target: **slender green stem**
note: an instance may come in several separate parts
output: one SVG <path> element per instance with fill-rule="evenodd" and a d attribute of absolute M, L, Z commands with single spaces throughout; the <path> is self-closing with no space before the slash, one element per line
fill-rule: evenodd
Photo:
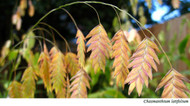
<path fill-rule="evenodd" d="M 118 10 L 125 13 L 137 22 L 137 24 L 140 28 L 142 31 L 143 31 L 142 29 L 141 26 L 143 25 L 130 14 L 124 10 L 123 10 L 116 6 L 111 4 L 97 1 L 84 1 L 87 3 L 92 3 L 105 5 L 109 6 Z M 143 32 L 143 33 L 145 37 L 147 37 L 145 33 Z M 146 29 L 145 26 L 144 28 Z M 139 23 L 140 23 L 140 24 L 139 25 Z"/>
<path fill-rule="evenodd" d="M 43 35 L 41 36 L 45 38 L 44 32 L 42 30 L 38 30 L 40 31 L 40 35 Z M 51 37 L 51 33 L 48 31 L 47 31 L 49 34 Z M 43 40 L 44 45 L 45 44 L 45 40 Z M 40 28 L 43 29 L 45 28 Z M 44 29 L 44 31 L 45 31 L 45 30 Z"/>
<path fill-rule="evenodd" d="M 120 28 L 121 29 L 122 29 L 121 22 L 121 20 L 119 19 L 121 19 L 117 11 L 114 7 L 112 7 L 114 10 L 117 16 Z"/>
<path fill-rule="evenodd" d="M 76 23 L 76 22 L 73 17 L 66 9 L 62 8 L 61 9 L 63 10 L 69 15 L 73 22 L 76 28 L 77 30 L 78 28 L 78 27 Z"/>
<path fill-rule="evenodd" d="M 91 5 L 87 3 L 84 3 L 93 9 L 96 13 L 98 20 L 99 24 L 101 24 L 100 17 L 96 9 Z"/>
<path fill-rule="evenodd" d="M 124 10 L 123 10 L 118 7 L 114 5 L 102 2 L 92 1 L 84 1 L 87 3 L 95 3 L 109 6 L 113 7 L 119 10 L 120 11 L 125 13 L 133 19 L 141 26 L 151 34 L 154 38 L 158 44 L 162 51 L 166 57 L 169 64 L 172 69 L 173 67 L 169 59 L 169 58 L 166 53 L 163 49 L 160 43 L 153 33 L 142 25 L 138 20 L 137 20 L 130 14 Z"/>
<path fill-rule="evenodd" d="M 47 34 L 48 32 L 48 36 L 49 34 L 52 38 L 55 45 L 57 43 L 54 41 L 54 37 L 47 29 L 40 27 L 38 27 L 32 30 L 33 31 L 37 30 L 41 31 L 42 35 L 42 37 L 46 38 L 45 37 L 45 36 L 43 32 L 44 30 Z M 43 41 L 44 43 L 46 42 L 44 41 Z"/>
<path fill-rule="evenodd" d="M 48 15 L 56 11 L 65 7 L 68 7 L 68 6 L 74 5 L 74 4 L 98 3 L 98 2 L 95 2 L 95 1 L 76 1 L 76 2 L 68 3 L 69 4 L 62 5 L 57 8 L 53 9 L 47 13 L 41 18 L 30 28 L 33 29 L 45 18 L 46 18 Z M 97 12 L 95 8 L 93 8 L 95 10 L 98 16 L 99 17 L 98 13 Z M 100 4 L 101 2 L 99 3 Z M 102 2 L 103 3 L 103 2 Z M 100 19 L 99 20 L 100 20 Z M 99 22 L 100 22 L 100 21 Z"/>
<path fill-rule="evenodd" d="M 151 34 L 154 38 L 158 44 L 160 48 L 166 57 L 171 69 L 173 68 L 173 67 L 169 59 L 169 58 L 166 53 L 163 49 L 163 48 L 158 40 L 152 32 L 146 28 L 137 20 L 129 14 L 130 13 L 124 12 L 127 14 L 137 22 L 137 24 L 139 24 L 141 26 Z M 142 30 L 144 35 L 145 35 L 146 38 L 146 34 L 144 34 L 144 31 L 141 29 Z M 123 11 L 123 10 L 122 9 L 122 11 Z M 140 26 L 140 28 L 141 28 L 141 27 Z"/>
<path fill-rule="evenodd" d="M 8 65 L 9 66 L 11 63 L 11 61 L 7 62 L 0 68 L 0 73 L 6 69 Z"/>
<path fill-rule="evenodd" d="M 147 30 L 154 38 L 158 44 L 162 51 L 166 57 L 171 68 L 172 68 L 172 65 L 169 59 L 169 58 L 163 49 L 160 43 L 153 33 L 149 30 L 147 29 L 137 20 L 130 14 L 124 10 L 123 10 L 118 7 L 114 5 L 102 2 L 96 1 L 76 1 L 78 2 L 74 2 L 70 3 L 60 6 L 59 7 L 54 9 L 50 11 L 41 18 L 32 28 L 32 29 L 38 25 L 44 18 L 53 12 L 60 9 L 61 8 L 76 4 L 84 3 L 87 4 L 85 3 L 90 4 L 91 3 L 96 4 L 100 4 L 105 5 L 116 8 L 118 10 L 125 13 L 133 19 L 141 26 Z"/>
<path fill-rule="evenodd" d="M 43 50 L 42 44 L 40 40 L 38 38 L 38 42 L 40 46 L 40 50 Z"/>
<path fill-rule="evenodd" d="M 55 43 L 41 36 L 35 36 L 33 37 L 28 37 L 25 39 L 35 38 L 39 38 L 44 40 L 48 42 L 54 46 L 57 46 L 54 44 Z M 14 48 L 15 48 L 23 43 L 25 41 L 21 41 L 17 43 L 18 44 L 13 47 Z"/>
<path fill-rule="evenodd" d="M 51 36 L 53 40 L 54 44 L 55 45 L 56 45 L 56 41 L 54 41 L 54 37 L 47 29 L 40 27 L 38 27 L 32 30 L 33 32 L 37 30 L 42 31 L 41 34 L 42 32 L 42 37 L 45 38 L 45 36 L 43 32 L 44 31 L 48 34 L 50 35 L 48 36 Z M 43 41 L 44 43 L 46 42 L 44 41 Z"/>
<path fill-rule="evenodd" d="M 12 79 L 16 80 L 16 70 L 14 70 L 14 78 Z M 15 65 L 14 66 L 15 68 Z"/>
<path fill-rule="evenodd" d="M 13 66 L 10 72 L 8 80 L 8 85 L 10 85 L 10 82 L 14 71 L 14 75 L 13 80 L 16 80 L 16 71 L 15 73 L 16 70 L 15 65 L 17 61 L 18 63 L 18 59 L 22 56 L 19 54 L 17 58 L 17 60 L 15 60 L 11 61 L 11 62 Z M 21 45 L 18 47 L 21 48 Z"/>
<path fill-rule="evenodd" d="M 163 49 L 159 41 L 158 40 L 151 31 L 147 30 L 154 38 L 158 44 L 162 51 L 166 57 L 170 66 L 171 70 L 173 67 L 169 59 L 169 58 L 166 53 Z"/>
<path fill-rule="evenodd" d="M 18 68 L 17 69 L 17 70 L 21 70 L 29 68 L 27 67 L 29 66 L 25 67 L 27 66 L 23 66 Z"/>
<path fill-rule="evenodd" d="M 56 45 L 57 44 L 55 38 L 55 36 L 51 28 L 49 26 L 49 30 L 50 28 L 52 35 L 51 33 L 53 41 Z"/>
<path fill-rule="evenodd" d="M 15 46 L 12 47 L 15 48 L 20 45 L 21 46 L 22 43 L 27 39 L 29 38 L 27 37 L 25 37 L 22 41 L 18 42 Z M 47 32 L 47 33 L 51 35 L 49 31 L 43 28 L 37 27 L 39 28 L 36 28 L 30 31 L 41 30 L 43 30 Z M 43 38 L 45 38 L 44 36 Z M 18 47 L 20 48 L 22 47 Z"/>
<path fill-rule="evenodd" d="M 62 8 L 72 5 L 81 3 L 85 3 L 83 2 L 82 2 L 76 1 L 78 2 L 74 2 L 70 3 L 60 6 L 57 8 L 53 9 L 47 13 L 41 18 L 35 23 L 37 24 L 35 24 L 30 28 L 33 29 L 45 18 L 50 14 Z"/>
<path fill-rule="evenodd" d="M 56 8 L 50 11 L 41 18 L 38 20 L 36 24 L 32 26 L 30 30 L 34 29 L 42 20 L 50 14 L 59 9 L 60 8 Z"/>
<path fill-rule="evenodd" d="M 14 80 L 17 80 L 15 79 L 16 77 L 16 72 L 15 65 L 16 61 L 11 61 L 9 62 L 12 63 L 13 62 L 13 67 L 9 75 L 8 82 L 9 82 L 8 85 L 10 84 L 11 78 L 14 71 Z M 33 37 L 29 37 L 25 38 L 25 40 L 28 39 L 33 38 L 40 39 L 38 38 L 42 39 L 46 40 L 46 41 L 55 46 L 55 44 L 49 40 L 41 36 L 35 36 Z M 23 40 L 21 41 L 18 43 L 17 42 L 17 46 L 16 44 L 13 48 L 16 48 L 18 45 L 20 48 L 21 44 L 25 41 Z M 17 59 L 18 62 L 18 58 L 19 59 L 21 55 L 19 55 Z"/>
<path fill-rule="evenodd" d="M 71 49 L 66 39 L 53 27 L 52 26 L 42 22 L 38 23 L 44 25 L 45 25 L 49 27 L 53 30 L 63 39 L 65 43 L 68 48 L 68 49 L 71 53 Z"/>
<path fill-rule="evenodd" d="M 146 39 L 147 36 L 144 32 L 141 26 L 141 24 L 140 26 L 137 22 L 136 24 L 138 25 L 144 36 Z"/>

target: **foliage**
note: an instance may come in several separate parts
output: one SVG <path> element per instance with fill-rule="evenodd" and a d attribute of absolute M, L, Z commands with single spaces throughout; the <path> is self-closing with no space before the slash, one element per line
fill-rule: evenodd
<path fill-rule="evenodd" d="M 88 95 L 89 98 L 126 98 L 125 95 L 124 95 L 119 91 L 115 90 L 117 89 L 110 88 L 108 88 L 105 90 L 94 93 Z"/>

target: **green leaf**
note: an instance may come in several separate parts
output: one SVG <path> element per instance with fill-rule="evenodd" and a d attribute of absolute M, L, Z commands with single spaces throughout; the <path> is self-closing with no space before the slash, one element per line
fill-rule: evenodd
<path fill-rule="evenodd" d="M 126 98 L 126 96 L 124 96 L 121 92 L 116 90 L 117 89 L 109 88 L 108 89 L 98 92 L 89 94 L 88 97 L 91 98 Z"/>
<path fill-rule="evenodd" d="M 11 62 L 11 60 L 15 60 L 16 59 L 18 54 L 18 50 L 16 48 L 14 51 L 14 49 L 10 51 L 9 54 L 8 58 Z"/>
<path fill-rule="evenodd" d="M 181 56 L 181 60 L 186 63 L 189 68 L 190 68 L 190 61 L 187 57 Z"/>
<path fill-rule="evenodd" d="M 43 80 L 41 79 L 39 79 L 36 84 L 38 85 L 42 85 L 43 84 Z"/>
<path fill-rule="evenodd" d="M 114 17 L 112 24 L 114 28 L 115 31 L 119 30 L 119 26 L 118 19 L 117 17 Z"/>
<path fill-rule="evenodd" d="M 164 31 L 162 31 L 158 34 L 158 38 L 162 45 L 166 45 L 165 44 L 166 39 L 165 41 L 165 35 Z"/>
<path fill-rule="evenodd" d="M 187 88 L 190 89 L 190 83 L 186 83 Z M 190 99 L 190 93 L 187 93 L 187 95 Z"/>
<path fill-rule="evenodd" d="M 37 53 L 34 54 L 33 61 L 32 59 L 34 69 L 37 75 L 39 75 L 39 73 L 38 60 L 40 55 L 38 51 Z"/>
<path fill-rule="evenodd" d="M 114 89 L 110 89 L 104 92 L 106 93 L 105 94 L 104 93 L 105 97 L 110 98 L 126 98 L 121 92 Z"/>
<path fill-rule="evenodd" d="M 99 77 L 101 73 L 100 71 L 97 71 L 96 75 L 93 70 L 90 72 L 91 79 L 90 84 L 92 86 L 94 86 L 98 83 Z"/>
<path fill-rule="evenodd" d="M 180 72 L 182 73 L 180 74 L 187 75 L 189 76 L 190 74 L 190 70 L 185 70 Z"/>
<path fill-rule="evenodd" d="M 16 75 L 16 80 L 19 80 L 21 77 L 22 73 L 21 72 L 17 72 Z"/>
<path fill-rule="evenodd" d="M 180 43 L 178 49 L 180 53 L 180 54 L 184 54 L 185 53 L 185 49 L 189 39 L 190 39 L 190 35 L 188 34 Z"/>
<path fill-rule="evenodd" d="M 184 26 L 185 22 L 186 24 L 188 19 L 187 18 L 183 18 L 181 24 L 181 26 Z"/>
<path fill-rule="evenodd" d="M 16 61 L 16 64 L 14 66 L 14 70 L 16 70 L 19 66 L 21 62 L 21 56 L 19 56 Z"/>
<path fill-rule="evenodd" d="M 27 47 L 28 49 L 32 49 L 34 47 L 35 43 L 35 37 L 34 39 L 35 35 L 32 31 L 31 31 L 27 33 L 27 37 L 26 41 Z"/>
<path fill-rule="evenodd" d="M 34 62 L 36 66 L 37 65 L 36 61 L 37 61 L 36 59 L 35 61 L 33 60 L 37 58 L 37 55 L 35 58 L 33 53 L 30 49 L 23 49 L 22 52 L 23 54 L 22 55 L 24 59 L 29 63 L 27 64 L 34 65 Z"/>
<path fill-rule="evenodd" d="M 28 49 L 22 49 L 23 54 L 23 58 L 29 63 L 30 59 L 30 50 Z"/>

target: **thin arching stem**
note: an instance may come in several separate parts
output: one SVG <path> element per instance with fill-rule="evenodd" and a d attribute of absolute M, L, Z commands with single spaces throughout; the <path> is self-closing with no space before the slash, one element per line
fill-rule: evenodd
<path fill-rule="evenodd" d="M 172 70 L 173 67 L 169 59 L 169 58 L 166 53 L 163 49 L 159 41 L 158 40 L 151 31 L 147 30 L 154 38 L 160 47 L 162 51 L 166 57 L 171 68 Z"/>
<path fill-rule="evenodd" d="M 72 16 L 66 9 L 62 8 L 61 9 L 63 10 L 69 15 L 73 22 L 76 28 L 77 30 L 78 28 L 78 27 L 76 23 L 76 22 Z"/>
<path fill-rule="evenodd" d="M 114 5 L 102 2 L 96 1 L 77 1 L 75 2 L 70 3 L 57 7 L 59 8 L 56 8 L 50 11 L 46 14 L 39 20 L 38 21 L 31 29 L 35 28 L 43 19 L 53 12 L 62 8 L 65 7 L 76 4 L 85 3 L 86 5 L 86 3 L 90 4 L 88 3 L 100 4 L 110 6 L 115 8 L 120 11 L 125 13 L 133 19 L 141 26 L 147 30 L 154 38 L 158 44 L 162 51 L 166 57 L 171 68 L 172 68 L 172 65 L 167 55 L 163 49 L 161 45 L 155 36 L 151 31 L 147 29 L 137 20 L 131 15 L 127 12 L 126 11 L 121 9 L 118 7 Z"/>
<path fill-rule="evenodd" d="M 20 45 L 27 39 L 32 38 L 30 37 L 25 37 L 22 41 L 18 42 L 15 46 L 12 47 L 15 48 L 18 46 L 22 46 Z M 31 31 L 42 30 L 43 30 L 49 34 L 51 35 L 51 33 L 45 29 L 43 28 L 39 28 L 41 27 L 37 28 L 36 28 Z M 48 41 L 54 44 L 51 45 L 56 45 L 54 43 L 47 39 L 43 36 L 34 36 L 36 37 L 31 37 L 33 38 L 37 37 L 40 38 L 44 38 L 44 40 Z"/>
<path fill-rule="evenodd" d="M 83 4 L 92 3 L 95 1 L 90 2 L 92 1 L 78 1 L 70 3 L 63 5 L 62 5 L 54 9 L 53 9 L 47 13 L 36 22 L 31 28 L 32 29 L 33 29 L 45 18 L 50 14 L 56 11 L 65 7 L 66 7 L 76 4 Z M 90 6 L 94 9 L 98 17 L 99 22 L 100 24 L 100 20 L 99 15 L 95 8 L 88 4 Z"/>
<path fill-rule="evenodd" d="M 30 30 L 34 29 L 42 20 L 50 14 L 59 9 L 61 8 L 57 8 L 55 9 L 54 9 L 50 11 L 37 21 L 36 24 L 33 25 Z"/>
<path fill-rule="evenodd" d="M 63 39 L 65 43 L 68 48 L 69 52 L 71 52 L 71 49 L 66 39 L 53 27 L 52 26 L 42 22 L 38 23 L 44 25 L 45 25 L 52 29 L 53 30 Z"/>
<path fill-rule="evenodd" d="M 40 46 L 40 50 L 43 50 L 42 44 L 38 38 L 38 42 Z"/>
<path fill-rule="evenodd" d="M 114 10 L 117 16 L 120 28 L 121 30 L 122 28 L 121 23 L 121 19 L 117 11 L 114 7 L 112 7 Z"/>
<path fill-rule="evenodd" d="M 51 28 L 48 28 L 51 30 L 53 41 L 56 45 L 57 44 L 55 38 L 55 36 Z"/>
<path fill-rule="evenodd" d="M 141 26 L 149 32 L 154 38 L 158 44 L 164 54 L 165 55 L 170 66 L 170 68 L 174 68 L 173 67 L 169 59 L 169 58 L 166 53 L 163 49 L 160 43 L 153 33 L 142 25 L 138 20 L 137 20 L 130 14 L 124 10 L 123 10 L 118 7 L 114 5 L 102 2 L 92 1 L 84 1 L 87 3 L 93 3 L 105 5 L 113 7 L 119 10 L 120 11 L 125 13 L 133 19 Z"/>
<path fill-rule="evenodd" d="M 38 27 L 32 30 L 33 31 L 37 30 L 41 31 L 42 37 L 46 38 L 45 37 L 45 36 L 43 32 L 44 30 L 47 34 L 48 32 L 48 36 L 49 34 L 52 38 L 55 45 L 56 43 L 56 41 L 54 41 L 54 37 L 47 29 L 40 27 Z M 43 41 L 44 43 L 46 42 L 44 41 Z"/>
<path fill-rule="evenodd" d="M 16 61 L 18 61 L 18 60 L 21 56 L 19 53 L 17 60 L 14 61 L 13 62 L 13 68 L 10 73 L 9 76 L 8 82 L 9 80 L 8 86 L 11 80 L 13 72 L 14 74 L 14 78 L 12 79 L 16 80 L 16 72 L 15 65 Z M 49 40 L 41 36 L 32 36 L 34 37 L 29 37 L 25 38 L 25 40 L 28 39 L 34 38 L 38 38 L 39 40 L 39 38 L 44 40 L 55 46 L 55 44 Z M 21 44 L 25 41 L 23 40 L 21 41 L 14 46 L 13 48 L 16 48 L 17 46 L 21 47 Z"/>
<path fill-rule="evenodd" d="M 41 35 L 45 38 L 45 36 L 43 30 L 40 30 Z M 43 40 L 44 45 L 45 44 L 45 40 Z M 46 32 L 51 33 L 49 31 Z M 42 29 L 44 29 L 43 27 Z M 50 33 L 49 35 L 51 35 Z"/>
<path fill-rule="evenodd" d="M 47 29 L 40 27 L 41 29 L 46 30 L 46 33 L 47 31 L 52 38 L 54 43 L 57 44 L 55 38 L 54 34 L 51 28 L 49 28 L 50 30 L 49 32 Z M 44 31 L 41 32 L 43 37 L 45 37 L 44 33 L 42 32 Z M 50 32 L 51 30 L 51 34 Z"/>
<path fill-rule="evenodd" d="M 93 9 L 96 13 L 98 20 L 99 24 L 101 24 L 100 17 L 96 9 L 91 5 L 87 3 L 84 3 Z"/>
<path fill-rule="evenodd" d="M 27 69 L 29 67 L 23 66 L 16 69 L 19 70 Z"/>
<path fill-rule="evenodd" d="M 144 32 L 141 26 L 141 24 L 140 26 L 137 22 L 136 24 L 138 25 L 144 36 L 146 39 L 147 36 Z"/>
<path fill-rule="evenodd" d="M 54 44 L 55 43 L 41 36 L 32 36 L 34 37 L 29 37 L 25 39 L 35 38 L 39 38 L 44 40 L 48 42 L 54 46 L 57 46 Z M 15 48 L 20 45 L 22 45 L 20 44 L 24 42 L 22 41 L 21 41 L 17 43 L 18 44 L 13 47 L 14 48 Z"/>
<path fill-rule="evenodd" d="M 166 57 L 171 69 L 173 68 L 173 67 L 169 59 L 169 58 L 166 53 L 163 49 L 163 48 L 158 40 L 152 32 L 146 28 L 137 20 L 128 13 L 125 11 L 120 9 L 120 11 L 123 11 L 137 22 L 137 25 L 138 23 L 141 27 L 140 28 L 142 27 L 150 33 L 154 38 L 158 44 L 160 48 Z M 140 30 L 144 31 L 142 29 Z M 144 34 L 145 36 L 147 35 L 145 34 Z M 119 8 L 118 7 L 118 9 L 119 9 Z M 144 33 L 145 32 L 143 32 L 143 33 Z"/>

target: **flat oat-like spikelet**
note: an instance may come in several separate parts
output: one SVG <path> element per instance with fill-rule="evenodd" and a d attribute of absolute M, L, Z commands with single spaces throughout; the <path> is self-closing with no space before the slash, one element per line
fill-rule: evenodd
<path fill-rule="evenodd" d="M 78 62 L 77 55 L 71 52 L 70 52 L 66 54 L 65 59 L 66 65 L 68 72 L 72 75 L 70 76 L 74 76 L 78 71 L 79 70 L 80 70 Z"/>
<path fill-rule="evenodd" d="M 77 49 L 77 55 L 80 66 L 84 67 L 85 63 L 85 53 L 84 55 L 85 51 L 85 41 L 84 43 L 85 39 L 84 36 L 80 29 L 77 29 L 77 35 L 76 33 L 77 41 L 76 43 L 78 44 Z"/>
<path fill-rule="evenodd" d="M 55 47 L 53 47 L 50 51 L 50 61 L 51 59 L 50 66 L 50 75 L 52 87 L 53 90 L 54 88 L 56 95 L 57 98 L 65 98 L 66 94 L 66 79 L 65 81 L 66 75 L 66 70 L 64 62 L 64 55 Z"/>
<path fill-rule="evenodd" d="M 9 86 L 8 88 L 9 92 L 8 91 L 9 97 L 14 98 L 22 98 L 22 84 L 16 81 L 13 81 Z"/>
<path fill-rule="evenodd" d="M 155 61 L 159 64 L 160 63 L 158 58 L 154 50 L 154 49 L 159 52 L 160 52 L 159 48 L 157 46 L 153 41 L 146 37 L 139 45 L 136 50 L 135 52 L 130 59 L 130 60 L 134 60 L 128 65 L 128 68 L 132 67 L 132 69 L 130 73 L 128 75 L 126 81 L 125 79 L 125 83 L 129 83 L 130 84 L 128 92 L 129 96 L 130 94 L 136 86 L 136 88 L 137 92 L 140 97 L 143 87 L 144 82 L 145 84 L 148 88 L 148 76 L 151 80 L 152 78 L 152 68 L 151 68 L 152 66 L 154 70 L 157 71 L 157 67 Z"/>
<path fill-rule="evenodd" d="M 99 68 L 105 72 L 106 57 L 107 58 L 111 57 L 110 56 L 111 46 L 111 41 L 109 39 L 105 30 L 101 24 L 99 24 L 99 25 L 92 29 L 88 35 L 87 34 L 86 39 L 89 38 L 91 39 L 87 42 L 87 45 L 91 44 L 90 45 L 87 50 L 87 52 L 92 51 L 90 57 L 91 60 L 92 58 L 92 63 L 95 73 L 96 73 Z"/>
<path fill-rule="evenodd" d="M 75 73 L 77 74 L 70 79 L 74 81 L 71 83 L 71 87 L 70 92 L 72 92 L 71 94 L 71 98 L 87 98 L 87 88 L 86 88 L 87 86 L 90 90 L 90 87 L 89 82 L 90 78 L 87 73 L 86 73 L 84 69 L 81 68 L 77 73 Z"/>
<path fill-rule="evenodd" d="M 67 74 L 66 83 L 66 89 L 67 87 L 66 92 L 66 98 L 70 98 L 70 83 L 69 74 Z"/>
<path fill-rule="evenodd" d="M 162 98 L 188 98 L 188 96 L 184 93 L 186 92 L 190 93 L 190 89 L 189 91 L 188 89 L 183 82 L 184 81 L 190 83 L 190 80 L 189 80 L 184 76 L 178 72 L 174 69 L 170 69 L 169 71 L 161 81 L 159 85 L 157 87 L 156 91 L 163 87 L 164 85 L 164 89 L 162 93 Z"/>
<path fill-rule="evenodd" d="M 35 71 L 32 67 L 31 65 L 30 67 L 29 67 L 24 71 L 21 81 L 23 81 L 22 85 L 23 93 L 23 97 L 26 98 L 33 98 L 34 96 L 35 91 L 36 89 L 35 80 L 37 80 L 37 75 L 36 77 Z"/>
<path fill-rule="evenodd" d="M 119 30 L 114 36 L 112 39 L 112 42 L 115 42 L 113 46 L 112 47 L 113 51 L 112 58 L 115 58 L 113 65 L 114 68 L 115 66 L 114 76 L 116 76 L 116 84 L 118 85 L 119 82 L 121 82 L 123 89 L 124 87 L 124 82 L 127 77 L 127 76 L 129 72 L 128 67 L 128 61 L 129 59 L 128 52 L 131 52 L 129 47 L 125 38 L 124 33 L 122 30 Z"/>
<path fill-rule="evenodd" d="M 47 92 L 51 92 L 52 91 L 50 79 L 50 69 L 49 71 L 50 67 L 50 63 L 49 54 L 46 46 L 44 43 L 44 49 L 43 53 L 42 51 L 38 60 L 40 72 L 39 73 L 41 78 L 42 78 L 45 88 L 47 88 Z"/>
<path fill-rule="evenodd" d="M 34 5 L 33 5 L 31 0 L 28 1 L 29 6 L 28 13 L 30 17 L 33 17 L 35 12 L 35 8 Z"/>

